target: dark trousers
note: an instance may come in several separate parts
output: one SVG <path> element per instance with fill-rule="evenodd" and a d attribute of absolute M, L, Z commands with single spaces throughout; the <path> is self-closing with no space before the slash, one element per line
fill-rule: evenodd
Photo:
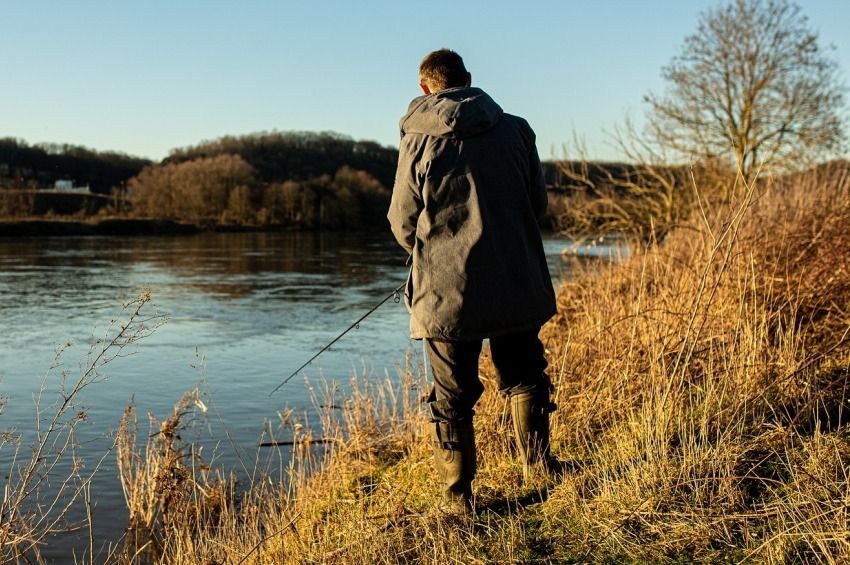
<path fill-rule="evenodd" d="M 483 340 L 446 341 L 433 339 L 424 339 L 424 346 L 431 368 L 434 384 L 428 403 L 432 421 L 457 422 L 472 418 L 474 406 L 485 389 L 478 378 L 478 364 Z M 490 349 L 496 372 L 499 390 L 507 395 L 531 392 L 547 395 L 551 384 L 544 370 L 547 366 L 543 346 L 538 337 L 539 328 L 533 330 L 490 338 Z"/>

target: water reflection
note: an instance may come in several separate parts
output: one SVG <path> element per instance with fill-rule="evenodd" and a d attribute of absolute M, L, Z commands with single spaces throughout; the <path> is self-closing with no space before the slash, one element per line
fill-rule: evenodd
<path fill-rule="evenodd" d="M 371 285 L 385 275 L 387 269 L 404 265 L 404 253 L 394 247 L 387 236 L 337 233 L 243 233 L 239 234 L 204 234 L 196 236 L 172 238 L 77 238 L 33 239 L 17 241 L 0 240 L 0 285 L 18 286 L 17 298 L 31 308 L 52 301 L 58 293 L 92 296 L 114 290 L 114 269 L 128 269 L 140 276 L 148 275 L 154 283 L 158 275 L 166 274 L 212 297 L 237 298 L 264 291 L 268 298 L 286 300 L 320 297 L 323 291 L 320 281 L 332 276 L 340 287 Z M 0 308 L 7 306 L 0 298 Z"/>

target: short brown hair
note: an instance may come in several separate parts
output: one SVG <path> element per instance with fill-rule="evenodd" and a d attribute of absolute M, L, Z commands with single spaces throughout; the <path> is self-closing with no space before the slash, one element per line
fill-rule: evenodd
<path fill-rule="evenodd" d="M 464 86 L 468 84 L 470 76 L 465 67 L 463 60 L 460 55 L 449 49 L 444 48 L 428 54 L 422 61 L 419 68 L 419 79 L 421 83 L 425 84 L 434 92 L 450 88 Z"/>

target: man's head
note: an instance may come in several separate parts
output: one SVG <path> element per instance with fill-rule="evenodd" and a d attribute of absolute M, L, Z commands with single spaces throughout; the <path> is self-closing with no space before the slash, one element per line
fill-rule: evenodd
<path fill-rule="evenodd" d="M 423 93 L 428 94 L 455 87 L 471 86 L 471 76 L 464 66 L 463 59 L 454 51 L 444 48 L 428 54 L 422 61 L 419 68 L 419 80 Z"/>

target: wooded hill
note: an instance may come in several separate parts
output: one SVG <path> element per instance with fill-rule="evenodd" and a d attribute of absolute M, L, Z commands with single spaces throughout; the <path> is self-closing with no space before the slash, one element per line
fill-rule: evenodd
<path fill-rule="evenodd" d="M 228 137 L 173 151 L 162 163 L 148 167 L 128 183 L 131 212 L 137 215 L 163 217 L 205 225 L 216 224 L 235 224 L 253 226 L 285 226 L 303 229 L 357 230 L 364 229 L 383 229 L 397 160 L 397 150 L 367 141 L 357 141 L 335 133 L 273 132 Z"/>
<path fill-rule="evenodd" d="M 113 151 L 101 152 L 79 146 L 64 144 L 45 144 L 29 145 L 25 141 L 13 138 L 0 138 L 0 188 L 29 189 L 52 188 L 57 180 L 70 180 L 77 186 L 88 186 L 94 194 L 110 194 L 114 187 L 119 187 L 135 176 L 146 166 L 151 164 L 150 160 Z"/>
<path fill-rule="evenodd" d="M 162 164 L 177 163 L 223 155 L 237 155 L 252 167 L 258 179 L 263 182 L 301 181 L 325 175 L 333 175 L 344 166 L 367 173 L 389 189 L 393 182 L 398 155 L 397 148 L 380 145 L 372 141 L 355 140 L 347 136 L 332 132 L 261 132 L 240 136 L 227 136 L 211 141 L 206 141 L 194 146 L 173 150 Z"/>

